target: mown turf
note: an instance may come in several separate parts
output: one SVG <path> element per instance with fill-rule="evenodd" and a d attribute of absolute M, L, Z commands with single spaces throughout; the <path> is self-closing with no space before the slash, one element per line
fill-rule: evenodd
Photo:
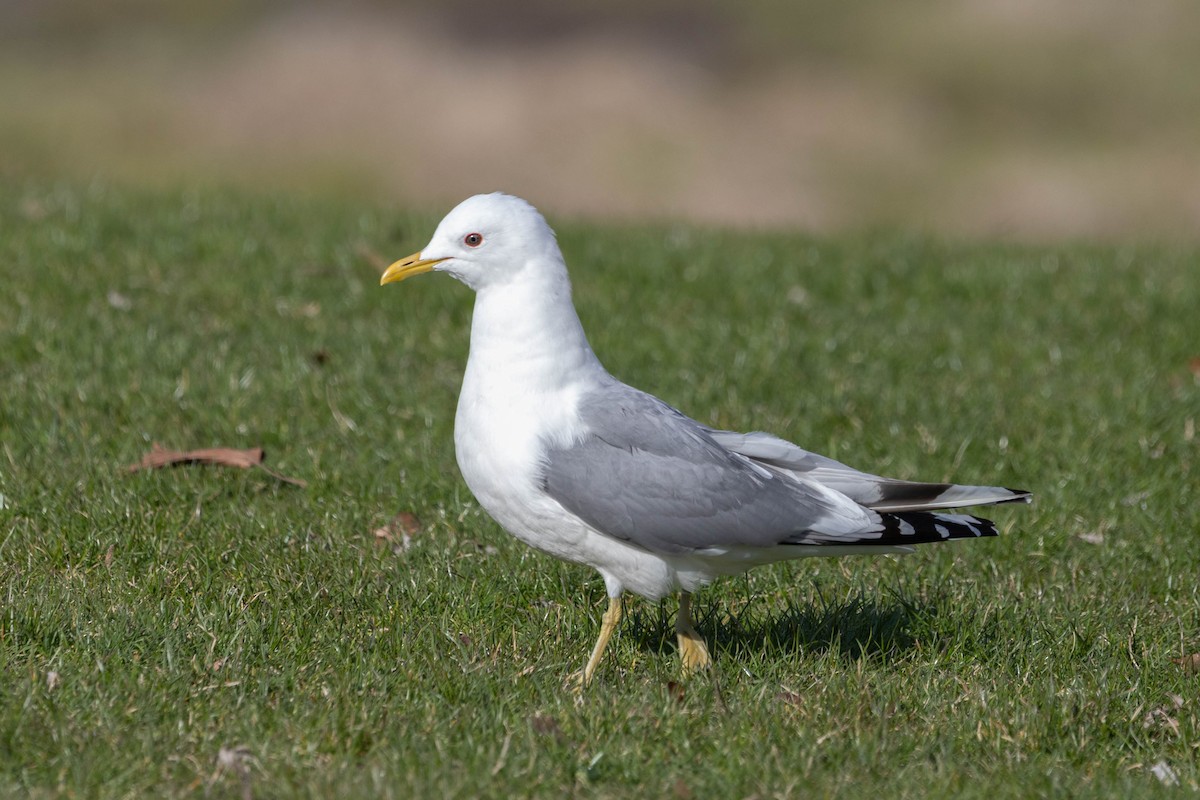
<path fill-rule="evenodd" d="M 961 245 L 899 234 L 832 238 L 558 224 L 582 317 L 601 360 L 619 376 L 722 428 L 771 430 L 860 467 L 899 476 L 1019 485 L 1037 492 L 1034 507 L 994 509 L 1005 537 L 929 549 L 901 560 L 801 561 L 724 582 L 698 597 L 699 629 L 715 646 L 715 677 L 679 680 L 669 604 L 630 603 L 630 615 L 581 705 L 562 686 L 592 647 L 605 594 L 597 575 L 526 550 L 479 511 L 458 477 L 451 442 L 454 403 L 467 345 L 471 293 L 440 275 L 379 289 L 382 266 L 423 246 L 437 217 L 336 201 L 203 192 L 136 194 L 104 186 L 9 184 L 0 193 L 0 797 L 244 796 L 934 797 L 1124 796 L 1197 787 L 1199 677 L 1172 660 L 1200 651 L 1197 461 L 1200 384 L 1200 254 L 1183 249 Z M 309 481 L 303 490 L 262 473 L 197 467 L 124 474 L 154 441 L 175 447 L 265 446 L 273 469 Z M 373 535 L 400 511 L 420 521 L 407 548 Z"/>

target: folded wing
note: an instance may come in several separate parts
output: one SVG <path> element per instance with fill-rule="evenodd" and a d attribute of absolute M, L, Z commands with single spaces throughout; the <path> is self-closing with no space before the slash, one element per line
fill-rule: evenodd
<path fill-rule="evenodd" d="M 548 495 L 597 530 L 655 553 L 676 554 L 790 546 L 897 547 L 949 539 L 997 535 L 991 522 L 967 515 L 919 513 L 925 509 L 1021 499 L 1009 490 L 967 491 L 974 488 L 890 481 L 856 471 L 767 434 L 737 434 L 707 429 L 650 395 L 616 382 L 586 395 L 579 410 L 583 423 L 581 436 L 567 446 L 547 446 L 542 484 Z M 988 498 L 967 503 L 954 502 L 959 497 Z M 900 484 L 910 489 L 902 502 Z"/>
<path fill-rule="evenodd" d="M 925 511 L 1017 502 L 1031 502 L 1031 494 L 1026 491 L 999 487 L 929 483 L 891 479 L 863 472 L 824 456 L 807 451 L 790 442 L 763 432 L 743 433 L 706 429 L 715 442 L 730 451 L 742 455 L 763 466 L 799 480 L 811 480 L 845 495 L 861 505 L 876 511 Z"/>

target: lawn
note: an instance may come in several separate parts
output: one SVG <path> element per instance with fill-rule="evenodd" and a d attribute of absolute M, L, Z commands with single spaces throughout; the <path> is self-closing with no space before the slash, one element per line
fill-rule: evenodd
<path fill-rule="evenodd" d="M 216 191 L 138 193 L 103 185 L 8 182 L 0 191 L 0 789 L 3 797 L 870 797 L 1116 796 L 1195 791 L 1200 781 L 1200 663 L 1199 547 L 1200 251 L 1176 247 L 956 243 L 898 232 L 830 237 L 678 227 L 594 226 L 555 218 L 592 346 L 614 374 L 721 428 L 769 430 L 867 470 L 904 477 L 1013 485 L 1035 491 L 1035 505 L 992 509 L 1003 537 L 929 548 L 902 559 L 810 560 L 760 569 L 697 596 L 698 621 L 716 656 L 713 675 L 681 680 L 671 628 L 674 605 L 636 601 L 581 704 L 563 685 L 588 656 L 606 600 L 598 575 L 527 550 L 481 512 L 458 476 L 450 437 L 470 318 L 471 292 L 443 275 L 378 288 L 384 265 L 423 246 L 443 208 L 411 212 L 326 197 L 295 198 Z M 156 441 L 170 447 L 265 447 L 272 470 L 308 482 L 299 488 L 262 471 L 199 466 L 126 473 Z"/>

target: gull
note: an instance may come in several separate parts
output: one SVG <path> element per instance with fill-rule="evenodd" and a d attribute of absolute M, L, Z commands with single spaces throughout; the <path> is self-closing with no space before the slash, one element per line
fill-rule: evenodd
<path fill-rule="evenodd" d="M 675 629 L 684 674 L 711 666 L 711 655 L 692 623 L 691 594 L 719 577 L 739 574 L 755 566 L 801 557 L 908 553 L 916 544 L 998 535 L 991 521 L 941 510 L 1031 500 L 1025 490 L 889 479 L 860 471 L 764 432 L 738 433 L 704 426 L 654 396 L 624 384 L 605 370 L 590 347 L 574 307 L 566 265 L 553 231 L 536 208 L 520 198 L 495 192 L 467 198 L 442 220 L 425 249 L 388 267 L 381 278 L 381 286 L 430 271 L 447 273 L 476 291 L 469 350 L 454 425 L 455 454 L 463 477 L 481 507 L 518 540 L 553 556 L 596 569 L 603 578 L 609 598 L 598 639 L 578 679 L 578 688 L 588 686 L 622 615 L 622 596 L 626 591 L 654 600 L 680 592 Z"/>

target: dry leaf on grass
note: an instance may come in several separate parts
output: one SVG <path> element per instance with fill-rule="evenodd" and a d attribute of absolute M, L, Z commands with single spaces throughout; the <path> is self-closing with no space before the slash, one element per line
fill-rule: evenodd
<path fill-rule="evenodd" d="M 558 723 L 552 716 L 540 712 L 536 712 L 529 718 L 530 726 L 535 733 L 540 735 L 553 736 L 556 740 L 561 741 L 564 739 L 564 735 Z"/>
<path fill-rule="evenodd" d="M 392 545 L 395 552 L 403 552 L 411 546 L 413 536 L 420 532 L 422 528 L 421 523 L 415 515 L 407 512 L 400 512 L 387 524 L 373 531 L 373 535 L 377 544 Z"/>
<path fill-rule="evenodd" d="M 1172 662 L 1180 666 L 1185 673 L 1190 674 L 1200 674 L 1200 651 L 1177 659 L 1172 659 Z"/>
<path fill-rule="evenodd" d="M 261 447 L 242 450 L 227 448 L 215 448 L 186 451 L 169 450 L 154 442 L 150 452 L 146 453 L 140 462 L 126 468 L 131 472 L 145 469 L 193 463 L 202 463 L 246 469 L 261 463 L 265 454 Z"/>
<path fill-rule="evenodd" d="M 127 466 L 126 471 L 131 473 L 136 471 L 188 464 L 207 464 L 244 469 L 257 467 L 278 480 L 305 488 L 308 483 L 300 479 L 284 476 L 265 467 L 262 462 L 265 458 L 265 451 L 260 447 L 246 449 L 214 448 L 180 451 L 163 448 L 160 444 L 154 443 L 151 450 L 143 456 L 140 462 Z"/>

